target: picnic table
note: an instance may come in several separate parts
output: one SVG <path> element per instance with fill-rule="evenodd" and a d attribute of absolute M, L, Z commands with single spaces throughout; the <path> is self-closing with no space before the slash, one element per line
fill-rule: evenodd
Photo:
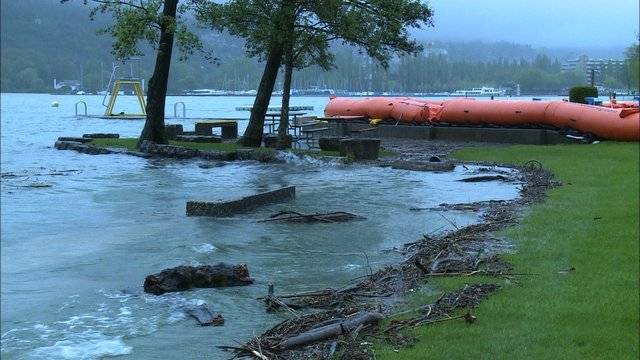
<path fill-rule="evenodd" d="M 196 135 L 211 136 L 212 134 L 212 129 L 215 127 L 221 127 L 221 139 L 234 139 L 238 137 L 238 127 L 237 120 L 202 120 L 195 122 L 195 131 Z"/>
<path fill-rule="evenodd" d="M 265 122 L 264 126 L 267 127 L 267 133 L 274 133 L 277 125 L 279 125 L 279 123 L 281 112 L 267 112 L 265 115 Z M 306 114 L 306 112 L 300 111 L 290 111 L 288 116 L 292 117 L 293 122 L 296 122 L 298 116 L 302 116 Z M 271 118 L 269 122 L 266 122 L 267 118 Z"/>

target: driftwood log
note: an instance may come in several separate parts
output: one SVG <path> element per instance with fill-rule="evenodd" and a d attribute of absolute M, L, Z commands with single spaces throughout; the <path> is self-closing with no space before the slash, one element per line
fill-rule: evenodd
<path fill-rule="evenodd" d="M 240 286 L 252 284 L 253 280 L 249 275 L 247 264 L 231 265 L 220 263 L 216 265 L 208 265 L 195 267 L 189 266 L 179 266 L 174 268 L 166 269 L 159 273 L 147 276 L 144 283 L 144 291 L 153 294 L 158 295 L 169 292 L 175 292 L 188 290 L 192 288 L 206 288 L 236 286 Z"/>
<path fill-rule="evenodd" d="M 262 220 L 259 222 L 282 222 L 305 223 L 323 222 L 326 223 L 343 222 L 355 220 L 362 220 L 366 218 L 346 212 L 315 213 L 313 214 L 304 214 L 292 211 L 283 211 L 273 215 L 268 219 Z"/>
<path fill-rule="evenodd" d="M 279 347 L 283 350 L 290 349 L 311 344 L 317 342 L 342 335 L 348 334 L 363 326 L 374 324 L 383 319 L 383 314 L 376 312 L 361 312 L 348 319 L 319 327 L 286 339 L 281 342 Z"/>
<path fill-rule="evenodd" d="M 485 175 L 483 176 L 479 176 L 469 177 L 458 180 L 458 181 L 465 182 L 479 182 L 494 181 L 498 180 L 505 181 L 511 181 L 513 180 L 509 177 L 502 175 Z"/>

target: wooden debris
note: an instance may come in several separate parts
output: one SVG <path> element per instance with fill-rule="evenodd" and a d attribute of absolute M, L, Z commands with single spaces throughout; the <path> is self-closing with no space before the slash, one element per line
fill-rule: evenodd
<path fill-rule="evenodd" d="M 327 223 L 344 222 L 356 220 L 362 220 L 366 218 L 351 213 L 345 212 L 316 213 L 312 214 L 304 214 L 293 211 L 283 211 L 273 215 L 268 219 L 258 221 L 261 222 L 280 222 L 303 223 L 315 223 L 320 222 Z"/>
<path fill-rule="evenodd" d="M 302 346 L 342 335 L 346 335 L 359 329 L 364 325 L 374 324 L 383 319 L 384 317 L 381 313 L 373 312 L 364 312 L 357 314 L 351 318 L 340 322 L 319 327 L 284 340 L 279 347 L 284 350 Z"/>
<path fill-rule="evenodd" d="M 188 315 L 196 319 L 200 326 L 222 326 L 225 321 L 223 317 L 220 313 L 214 313 L 204 305 L 200 305 L 200 306 L 189 308 L 185 310 Z"/>
<path fill-rule="evenodd" d="M 382 332 L 380 327 L 360 324 L 350 328 L 349 336 L 323 338 L 317 335 L 319 329 L 335 329 L 356 314 L 371 313 L 385 314 L 392 311 L 393 296 L 412 291 L 430 276 L 505 276 L 533 274 L 514 274 L 511 265 L 498 256 L 485 251 L 492 241 L 490 233 L 513 225 L 517 219 L 516 213 L 520 205 L 527 204 L 539 200 L 548 188 L 558 184 L 547 171 L 537 168 L 524 168 L 516 179 L 523 181 L 522 197 L 512 201 L 483 204 L 482 223 L 459 228 L 449 233 L 437 236 L 424 235 L 422 239 L 405 245 L 400 251 L 405 258 L 401 263 L 387 266 L 365 276 L 353 279 L 353 283 L 338 289 L 330 289 L 275 296 L 272 289 L 270 295 L 294 310 L 301 316 L 287 319 L 242 345 L 220 347 L 234 352 L 236 356 L 257 357 L 256 353 L 270 359 L 293 360 L 329 358 L 339 351 L 341 359 L 375 359 L 375 354 L 371 353 L 369 337 L 388 341 L 395 346 L 410 344 L 413 340 L 397 331 L 402 328 L 457 320 L 473 323 L 477 318 L 469 311 L 498 287 L 494 284 L 475 284 L 444 294 L 434 302 L 402 313 L 410 318 L 393 319 Z M 292 339 L 313 340 L 291 348 L 284 348 Z M 306 313 L 301 311 L 304 307 L 315 309 Z"/>
<path fill-rule="evenodd" d="M 500 180 L 503 181 L 511 181 L 513 180 L 509 177 L 502 175 L 484 175 L 482 176 L 477 176 L 469 177 L 458 180 L 458 181 L 463 182 L 483 182 Z"/>

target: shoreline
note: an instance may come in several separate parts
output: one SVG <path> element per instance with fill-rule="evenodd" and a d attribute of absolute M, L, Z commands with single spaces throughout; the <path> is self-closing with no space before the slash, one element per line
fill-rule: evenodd
<path fill-rule="evenodd" d="M 553 174 L 543 169 L 538 162 L 530 162 L 525 167 L 505 166 L 519 170 L 518 179 L 524 183 L 519 198 L 508 201 L 493 201 L 471 204 L 442 204 L 442 208 L 458 208 L 465 205 L 467 210 L 483 212 L 481 223 L 464 227 L 439 237 L 426 236 L 415 242 L 404 244 L 400 251 L 406 257 L 402 262 L 388 266 L 369 275 L 357 284 L 337 289 L 325 289 L 300 294 L 270 295 L 262 299 L 266 304 L 267 309 L 281 308 L 292 313 L 293 317 L 283 321 L 241 346 L 220 346 L 220 348 L 232 351 L 238 356 L 247 356 L 259 358 L 302 359 L 313 357 L 328 358 L 339 352 L 350 358 L 367 359 L 372 358 L 372 343 L 381 340 L 389 344 L 404 345 L 412 343 L 416 340 L 408 338 L 399 330 L 418 325 L 458 319 L 469 322 L 476 320 L 470 311 L 499 287 L 490 282 L 469 286 L 446 293 L 433 303 L 416 309 L 397 313 L 406 297 L 417 289 L 427 279 L 446 276 L 460 277 L 482 275 L 490 278 L 522 276 L 526 274 L 513 274 L 511 264 L 501 258 L 505 246 L 504 241 L 497 240 L 489 236 L 494 232 L 517 224 L 521 210 L 527 206 L 542 200 L 547 190 L 560 184 L 553 180 Z M 362 325 L 352 332 L 348 331 L 337 339 L 333 337 L 299 348 L 283 348 L 289 339 L 309 333 L 322 324 L 356 318 L 364 313 L 380 314 L 390 321 L 384 329 L 370 325 Z M 465 144 L 450 144 L 444 151 L 447 157 L 452 151 L 469 146 Z M 416 160 L 415 154 L 401 151 L 399 157 L 404 160 Z M 416 149 L 409 144 L 400 142 L 393 149 Z M 465 162 L 457 162 L 461 164 L 502 165 Z M 457 314 L 462 308 L 467 308 L 467 313 L 463 315 Z M 313 311 L 305 315 L 298 313 L 302 309 Z M 402 314 L 402 320 L 391 319 Z M 407 319 L 406 314 L 418 314 Z M 483 256 L 473 255 L 486 252 Z M 428 148 L 435 144 L 425 144 Z"/>

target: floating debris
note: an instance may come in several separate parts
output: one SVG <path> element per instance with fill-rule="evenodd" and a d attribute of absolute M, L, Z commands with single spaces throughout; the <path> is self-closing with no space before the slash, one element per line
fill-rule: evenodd
<path fill-rule="evenodd" d="M 223 316 L 219 313 L 215 313 L 210 310 L 206 305 L 200 305 L 195 307 L 189 308 L 185 310 L 185 313 L 197 320 L 198 324 L 202 326 L 223 326 L 225 321 Z"/>
<path fill-rule="evenodd" d="M 513 181 L 513 179 L 509 177 L 502 175 L 486 175 L 482 176 L 477 176 L 460 179 L 457 181 L 464 182 L 483 182 L 500 180 L 503 181 Z"/>
<path fill-rule="evenodd" d="M 400 251 L 405 257 L 403 261 L 354 280 L 359 281 L 338 289 L 328 289 L 276 296 L 271 286 L 267 296 L 259 299 L 264 301 L 268 311 L 286 310 L 293 316 L 240 346 L 219 346 L 238 355 L 262 359 L 280 359 L 291 360 L 317 358 L 329 358 L 340 350 L 342 359 L 375 359 L 370 347 L 372 342 L 363 340 L 369 336 L 384 340 L 395 345 L 408 345 L 414 340 L 398 331 L 408 327 L 457 320 L 473 324 L 477 319 L 470 311 L 499 286 L 493 284 L 475 284 L 444 294 L 434 302 L 400 313 L 392 313 L 395 296 L 414 291 L 427 278 L 437 276 L 503 276 L 507 277 L 536 275 L 514 273 L 511 265 L 497 254 L 487 251 L 495 240 L 489 234 L 515 224 L 517 210 L 522 205 L 531 203 L 542 198 L 548 188 L 558 185 L 551 173 L 537 166 L 525 166 L 517 176 L 517 180 L 523 181 L 520 198 L 512 201 L 498 201 L 472 205 L 472 209 L 484 207 L 483 222 L 461 228 L 444 235 L 431 237 L 426 235 L 418 241 L 406 244 Z M 378 314 L 385 316 L 403 315 L 402 319 L 395 319 L 382 329 L 373 322 L 359 325 L 337 333 L 333 330 L 349 319 L 354 319 L 365 314 Z M 459 203 L 451 207 L 467 209 Z M 323 328 L 323 336 L 317 332 Z"/>
<path fill-rule="evenodd" d="M 261 222 L 280 222 L 303 223 L 316 223 L 320 222 L 327 223 L 343 222 L 366 219 L 365 218 L 351 213 L 345 212 L 316 213 L 312 214 L 305 214 L 293 211 L 283 211 L 273 215 L 268 219 L 258 221 Z"/>
<path fill-rule="evenodd" d="M 27 188 L 48 188 L 53 186 L 51 184 L 41 183 L 34 183 L 30 184 L 21 186 L 18 187 Z"/>
<path fill-rule="evenodd" d="M 249 275 L 247 264 L 231 265 L 220 263 L 216 265 L 192 266 L 179 266 L 174 268 L 166 269 L 159 273 L 147 276 L 144 283 L 144 291 L 151 294 L 160 295 L 169 292 L 175 292 L 188 290 L 192 288 L 206 288 L 236 286 L 249 285 L 253 283 L 253 279 Z"/>

